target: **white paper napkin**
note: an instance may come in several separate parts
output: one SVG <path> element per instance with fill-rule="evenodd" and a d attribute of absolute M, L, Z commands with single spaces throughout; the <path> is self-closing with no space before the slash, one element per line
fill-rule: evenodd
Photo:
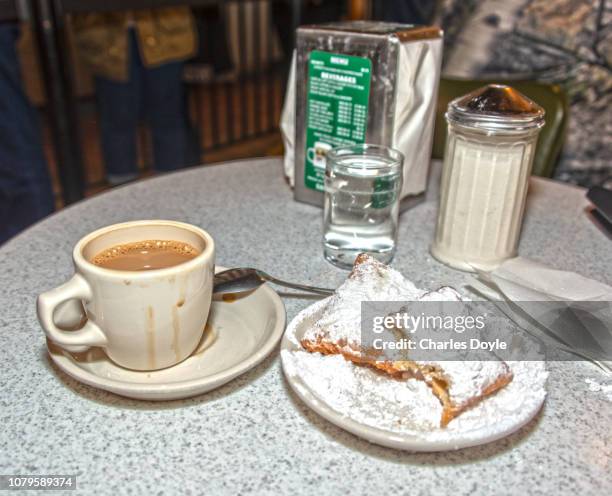
<path fill-rule="evenodd" d="M 553 300 L 576 301 L 612 301 L 612 287 L 592 279 L 587 278 L 576 273 L 556 269 L 522 257 L 518 257 L 505 262 L 495 270 L 487 274 L 490 280 L 495 283 L 502 292 L 509 300 L 538 301 Z"/>
<path fill-rule="evenodd" d="M 612 370 L 612 363 L 610 359 L 612 352 L 612 287 L 572 272 L 556 269 L 522 257 L 518 257 L 505 262 L 495 270 L 490 272 L 478 271 L 478 281 L 473 282 L 472 287 L 478 292 L 503 306 L 503 312 L 520 327 L 537 337 L 549 346 L 571 351 L 592 361 L 604 369 Z"/>

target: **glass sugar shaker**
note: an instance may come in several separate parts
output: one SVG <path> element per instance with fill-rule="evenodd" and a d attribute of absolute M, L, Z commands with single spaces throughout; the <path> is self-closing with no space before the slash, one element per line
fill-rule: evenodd
<path fill-rule="evenodd" d="M 450 102 L 446 115 L 448 130 L 441 185 L 439 209 L 435 237 L 431 250 L 432 255 L 441 262 L 458 269 L 472 271 L 476 268 L 483 270 L 493 270 L 505 260 L 516 256 L 521 228 L 528 185 L 539 131 L 544 124 L 544 109 L 510 86 L 491 84 Z"/>

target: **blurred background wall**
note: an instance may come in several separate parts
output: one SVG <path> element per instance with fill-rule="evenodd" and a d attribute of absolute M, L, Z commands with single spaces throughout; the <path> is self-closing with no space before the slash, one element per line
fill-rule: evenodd
<path fill-rule="evenodd" d="M 555 178 L 585 186 L 604 183 L 611 187 L 612 124 L 612 2 L 602 0 L 446 0 L 441 23 L 447 27 L 447 47 L 444 74 L 460 77 L 481 77 L 512 76 L 562 84 L 570 99 L 570 117 L 567 138 L 555 174 Z"/>
<path fill-rule="evenodd" d="M 401 16 L 418 15 L 429 18 L 424 21 L 441 24 L 446 34 L 443 75 L 464 78 L 518 78 L 560 83 L 569 96 L 571 114 L 567 138 L 555 174 L 556 178 L 585 186 L 596 184 L 612 185 L 610 159 L 612 152 L 612 2 L 604 0 L 359 0 L 351 1 L 304 0 L 299 16 L 302 23 L 347 18 L 382 18 L 411 22 Z M 284 93 L 285 75 L 289 57 L 287 23 L 278 22 L 278 10 L 284 1 L 262 0 L 229 0 L 219 2 L 218 21 L 213 28 L 199 12 L 201 52 L 220 51 L 210 45 L 224 37 L 228 60 L 220 60 L 209 53 L 200 53 L 185 69 L 185 81 L 189 86 L 190 110 L 197 123 L 203 148 L 202 163 L 234 158 L 282 153 L 277 128 Z M 70 63 L 73 67 L 85 153 L 87 194 L 106 187 L 96 130 L 97 120 L 93 103 L 94 91 L 91 77 L 70 43 Z M 19 50 L 28 95 L 44 115 L 44 86 L 39 69 L 31 30 L 25 24 Z M 146 175 L 150 169 L 146 130 L 142 130 L 140 170 Z M 56 175 L 52 147 L 46 125 L 46 146 L 51 167 Z"/>

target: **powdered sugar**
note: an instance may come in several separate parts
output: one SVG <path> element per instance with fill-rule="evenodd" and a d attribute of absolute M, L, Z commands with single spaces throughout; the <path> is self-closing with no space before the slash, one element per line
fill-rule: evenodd
<path fill-rule="evenodd" d="M 421 299 L 462 300 L 461 296 L 450 287 L 429 293 L 420 290 L 396 271 L 376 262 L 368 261 L 357 266 L 350 278 L 339 288 L 334 296 L 316 303 L 299 314 L 288 327 L 283 342 L 281 355 L 284 369 L 289 381 L 304 400 L 316 409 L 322 404 L 332 417 L 349 418 L 358 424 L 382 430 L 392 436 L 400 435 L 437 445 L 466 446 L 494 439 L 517 429 L 535 415 L 544 400 L 547 373 L 543 362 L 462 361 L 437 363 L 450 380 L 449 393 L 456 405 L 482 394 L 483 389 L 510 368 L 515 378 L 503 388 L 453 419 L 445 428 L 439 427 L 443 406 L 424 381 L 416 379 L 396 379 L 370 368 L 353 364 L 339 355 L 326 356 L 307 352 L 300 345 L 300 340 L 321 338 L 360 345 L 361 327 L 361 301 L 373 300 L 400 301 Z"/>
<path fill-rule="evenodd" d="M 288 352 L 283 351 L 283 363 L 287 374 L 298 376 L 316 396 L 338 412 L 360 423 L 371 426 L 396 432 L 409 431 L 432 431 L 438 425 L 442 409 L 441 405 L 424 382 L 415 379 L 403 380 L 392 379 L 387 375 L 362 367 L 356 366 L 339 355 L 324 355 L 302 351 Z"/>
<path fill-rule="evenodd" d="M 320 339 L 337 344 L 342 344 L 345 351 L 352 353 L 361 346 L 361 301 L 460 301 L 464 299 L 457 291 L 449 287 L 443 287 L 436 291 L 427 292 L 418 288 L 398 272 L 370 257 L 362 256 L 361 262 L 356 265 L 349 278 L 337 289 L 335 294 L 318 307 L 317 318 L 312 321 L 312 325 L 305 329 L 303 338 L 315 342 Z M 454 404 L 461 405 L 482 395 L 484 390 L 509 373 L 505 363 L 493 359 L 491 354 L 491 361 L 449 361 L 443 362 L 427 361 L 415 361 L 419 364 L 436 366 L 443 370 L 449 385 L 449 395 Z M 385 329 L 377 336 L 387 341 L 395 341 L 396 337 L 391 330 Z"/>
<path fill-rule="evenodd" d="M 605 383 L 601 383 L 594 379 L 586 378 L 585 381 L 589 387 L 589 390 L 593 392 L 599 392 L 603 394 L 607 400 L 607 401 L 612 402 L 612 380 Z"/>
<path fill-rule="evenodd" d="M 449 379 L 449 395 L 455 404 L 460 405 L 482 395 L 485 389 L 491 385 L 502 376 L 508 374 L 508 366 L 503 362 L 495 360 L 488 361 L 446 361 L 442 362 L 432 361 L 429 362 L 417 361 L 417 363 L 435 365 L 444 371 L 444 375 Z"/>
<path fill-rule="evenodd" d="M 369 257 L 364 257 L 364 261 L 356 266 L 348 279 L 336 290 L 335 294 L 326 300 L 325 308 L 322 312 L 318 321 L 305 333 L 304 338 L 315 340 L 320 336 L 335 342 L 342 341 L 349 345 L 359 345 L 361 340 L 361 301 L 415 301 L 421 299 L 429 301 L 460 301 L 462 297 L 451 288 L 445 287 L 436 292 L 428 292 L 419 289 L 410 281 L 406 279 L 397 271 Z"/>
<path fill-rule="evenodd" d="M 509 366 L 514 374 L 514 379 L 509 385 L 451 421 L 445 428 L 439 428 L 439 421 L 442 409 L 438 400 L 424 382 L 414 379 L 396 380 L 368 368 L 357 366 L 338 355 L 329 356 L 297 350 L 283 349 L 282 354 L 283 366 L 287 376 L 304 384 L 308 391 L 334 411 L 359 423 L 395 434 L 415 436 L 423 440 L 457 442 L 484 437 L 491 437 L 528 421 L 544 400 L 547 373 L 542 362 L 510 362 Z"/>

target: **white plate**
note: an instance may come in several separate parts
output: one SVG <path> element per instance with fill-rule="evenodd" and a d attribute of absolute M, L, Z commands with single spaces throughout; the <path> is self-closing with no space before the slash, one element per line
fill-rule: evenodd
<path fill-rule="evenodd" d="M 434 427 L 430 430 L 390 429 L 373 426 L 374 421 L 364 417 L 361 411 L 358 416 L 353 405 L 338 399 L 341 394 L 324 396 L 317 393 L 317 387 L 325 391 L 327 381 L 333 383 L 334 376 L 314 383 L 308 374 L 300 374 L 300 370 L 295 361 L 296 352 L 303 351 L 299 343 L 306 330 L 319 318 L 327 300 L 321 300 L 298 314 L 288 326 L 281 342 L 281 359 L 285 375 L 290 386 L 306 405 L 333 424 L 373 443 L 397 449 L 416 451 L 440 451 L 458 449 L 488 443 L 504 437 L 518 430 L 536 416 L 545 399 L 545 385 L 547 374 L 544 362 L 509 362 L 514 374 L 514 379 L 508 386 L 458 417 L 445 428 Z M 338 360 L 338 357 L 325 357 L 324 360 Z M 338 383 L 339 390 L 344 386 Z M 456 421 L 463 416 L 460 423 Z"/>
<path fill-rule="evenodd" d="M 284 330 L 286 316 L 283 302 L 274 290 L 264 285 L 249 295 L 231 302 L 213 301 L 204 338 L 192 356 L 175 366 L 162 370 L 147 372 L 129 370 L 114 364 L 99 347 L 82 353 L 69 353 L 48 341 L 48 348 L 51 359 L 63 371 L 80 382 L 127 397 L 148 400 L 170 400 L 189 397 L 207 392 L 228 382 L 259 364 L 276 346 Z"/>

